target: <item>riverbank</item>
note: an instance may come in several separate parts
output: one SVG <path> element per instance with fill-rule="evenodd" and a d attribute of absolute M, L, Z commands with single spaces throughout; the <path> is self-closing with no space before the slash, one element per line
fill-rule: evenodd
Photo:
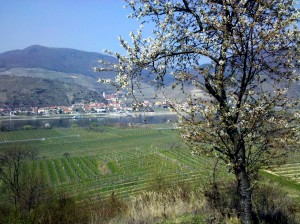
<path fill-rule="evenodd" d="M 15 120 L 15 121 L 22 120 L 35 120 L 60 119 L 65 119 L 63 118 L 70 119 L 91 118 L 102 118 L 109 117 L 113 118 L 120 117 L 135 117 L 146 116 L 144 117 L 151 116 L 162 116 L 167 115 L 165 116 L 172 115 L 176 115 L 176 113 L 175 112 L 167 111 L 161 111 L 157 112 L 141 112 L 121 113 L 114 112 L 110 113 L 106 113 L 88 114 L 62 114 L 44 115 L 24 116 L 16 116 L 18 115 L 10 116 L 2 116 L 0 117 L 0 121 L 4 121 Z"/>
<path fill-rule="evenodd" d="M 136 112 L 128 114 L 129 113 L 117 113 L 95 114 L 62 115 L 40 116 L 20 116 L 0 117 L 0 131 L 20 130 L 29 125 L 34 128 L 57 127 L 67 128 L 76 125 L 82 127 L 89 127 L 92 123 L 96 123 L 99 125 L 108 125 L 119 124 L 124 125 L 128 124 L 132 125 L 139 124 L 150 124 L 167 123 L 177 121 L 177 117 L 175 113 L 168 111 L 164 111 L 160 112 Z"/>

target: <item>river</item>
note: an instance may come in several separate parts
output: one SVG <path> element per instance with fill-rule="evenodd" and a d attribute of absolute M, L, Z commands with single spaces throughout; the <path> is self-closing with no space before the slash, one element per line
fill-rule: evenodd
<path fill-rule="evenodd" d="M 131 123 L 134 124 L 145 124 L 143 123 L 151 124 L 166 123 L 172 121 L 177 121 L 176 115 L 172 114 L 166 114 L 150 113 L 148 114 L 135 114 L 131 116 L 117 115 L 112 116 L 112 115 L 81 116 L 77 116 L 76 119 L 72 116 L 50 117 L 9 117 L 0 119 L 0 130 L 13 130 L 22 129 L 26 125 L 30 125 L 36 128 L 41 128 L 48 124 L 52 127 L 61 127 L 65 128 L 70 127 L 74 124 L 76 124 L 81 127 L 88 127 L 92 123 L 96 123 L 99 125 L 125 124 Z"/>

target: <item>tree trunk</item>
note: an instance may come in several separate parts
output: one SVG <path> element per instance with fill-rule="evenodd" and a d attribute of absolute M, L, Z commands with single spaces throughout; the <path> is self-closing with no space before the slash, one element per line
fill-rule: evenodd
<path fill-rule="evenodd" d="M 243 165 L 239 165 L 235 171 L 235 175 L 237 180 L 240 199 L 241 211 L 241 220 L 243 224 L 252 224 L 256 223 L 252 212 L 252 194 L 250 180 L 246 171 L 245 167 Z"/>

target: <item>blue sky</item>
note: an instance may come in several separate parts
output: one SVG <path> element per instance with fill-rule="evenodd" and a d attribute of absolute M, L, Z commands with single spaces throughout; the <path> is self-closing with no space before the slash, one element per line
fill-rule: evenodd
<path fill-rule="evenodd" d="M 31 45 L 36 44 L 51 47 L 63 47 L 102 53 L 104 49 L 123 52 L 119 44 L 118 37 L 120 35 L 129 40 L 129 32 L 137 29 L 139 25 L 135 19 L 126 19 L 129 13 L 128 9 L 123 9 L 124 1 L 120 0 L 0 0 L 0 53 L 11 50 L 18 49 L 22 49 Z M 146 34 L 151 34 L 150 27 Z"/>
<path fill-rule="evenodd" d="M 129 32 L 136 29 L 138 25 L 137 21 L 133 19 L 126 19 L 129 13 L 128 9 L 122 8 L 125 3 L 121 0 L 0 0 L 0 28 L 1 32 L 0 45 L 0 53 L 10 50 L 18 49 L 22 49 L 31 45 L 36 44 L 51 47 L 62 47 L 73 48 L 86 51 L 101 52 L 106 49 L 117 51 L 121 50 L 118 39 L 119 34 L 129 40 Z"/>

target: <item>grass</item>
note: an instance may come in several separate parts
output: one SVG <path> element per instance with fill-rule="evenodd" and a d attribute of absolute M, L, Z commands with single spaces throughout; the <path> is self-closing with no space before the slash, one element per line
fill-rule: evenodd
<path fill-rule="evenodd" d="M 181 216 L 171 219 L 166 220 L 159 223 L 160 224 L 204 224 L 203 217 L 202 215 L 193 215 L 187 214 L 189 215 L 185 215 Z"/>
<path fill-rule="evenodd" d="M 209 166 L 202 158 L 197 157 L 189 158 L 191 155 L 189 150 L 181 145 L 181 149 L 172 147 L 175 145 L 180 145 L 178 133 L 168 126 L 154 125 L 133 128 L 103 127 L 99 127 L 101 130 L 85 128 L 66 128 L 38 129 L 26 131 L 22 130 L 6 132 L 0 132 L 1 148 L 8 147 L 12 147 L 17 144 L 22 144 L 38 153 L 38 160 L 31 162 L 31 165 L 26 165 L 27 171 L 31 166 L 33 170 L 39 170 L 44 181 L 60 190 L 65 190 L 80 200 L 88 198 L 93 201 L 101 196 L 105 197 L 109 195 L 114 191 L 120 195 L 126 197 L 149 188 L 157 175 L 163 175 L 167 182 L 171 182 L 183 180 L 191 182 L 200 180 L 203 176 L 208 174 Z M 22 140 L 22 142 L 14 142 L 17 140 Z"/>
<path fill-rule="evenodd" d="M 270 173 L 271 172 L 276 175 L 283 176 L 291 179 L 300 184 L 300 162 L 295 162 L 297 163 L 289 163 L 282 165 L 278 167 L 274 167 L 270 169 Z"/>
<path fill-rule="evenodd" d="M 24 130 L 5 132 L 0 132 L 0 148 L 12 147 L 18 144 L 22 144 L 38 153 L 38 159 L 27 163 L 24 169 L 40 172 L 44 181 L 58 190 L 65 190 L 79 201 L 88 199 L 92 202 L 96 202 L 99 198 L 108 197 L 113 191 L 123 197 L 130 197 L 145 190 L 151 189 L 160 177 L 165 181 L 161 184 L 171 184 L 177 182 L 184 182 L 195 186 L 207 179 L 211 176 L 212 159 L 192 155 L 185 145 L 180 142 L 180 138 L 176 130 L 172 130 L 172 126 L 167 125 L 150 125 L 131 128 L 100 126 L 93 129 L 85 128 L 63 128 Z M 273 174 L 262 171 L 261 175 L 266 178 L 277 182 L 291 195 L 300 202 L 300 186 L 297 176 L 300 172 L 299 154 L 295 153 L 289 160 L 290 164 L 285 166 L 277 167 L 272 170 Z M 226 179 L 232 176 L 224 169 L 218 173 L 218 177 Z"/>
<path fill-rule="evenodd" d="M 260 172 L 261 176 L 268 180 L 278 183 L 280 187 L 292 197 L 296 202 L 300 204 L 300 156 L 299 152 L 291 152 L 288 157 L 287 162 L 287 163 L 280 166 L 274 166 L 268 169 L 269 170 L 264 170 Z"/>
<path fill-rule="evenodd" d="M 296 202 L 300 204 L 300 184 L 291 179 L 284 176 L 275 175 L 266 171 L 261 171 L 260 173 L 263 178 L 270 181 L 270 180 L 275 182 L 278 183 L 281 188 L 291 196 Z"/>

